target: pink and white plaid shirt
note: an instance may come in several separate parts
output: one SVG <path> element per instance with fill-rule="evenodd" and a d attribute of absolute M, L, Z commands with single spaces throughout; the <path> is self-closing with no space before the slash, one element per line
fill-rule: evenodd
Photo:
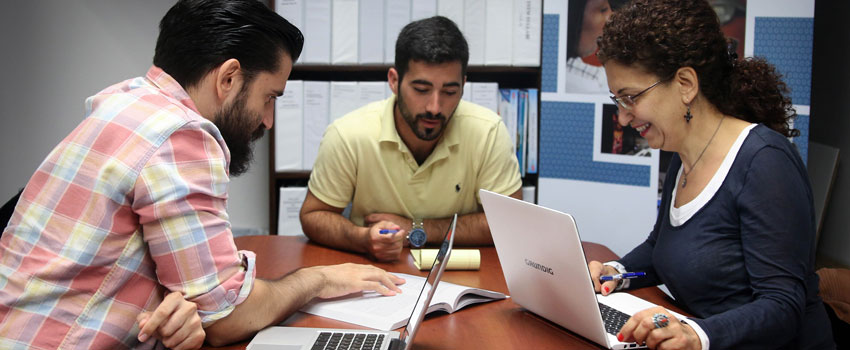
<path fill-rule="evenodd" d="M 146 75 L 117 84 L 86 100 L 87 118 L 46 157 L 27 185 L 0 242 L 0 349 L 61 348 L 109 349 L 163 347 L 154 340 L 138 344 L 137 314 L 155 309 L 168 291 L 181 291 L 187 300 L 197 303 L 204 326 L 228 315 L 251 291 L 255 275 L 253 253 L 235 248 L 226 210 L 229 152 L 216 126 L 201 116 L 183 88 L 163 70 L 153 66 Z"/>

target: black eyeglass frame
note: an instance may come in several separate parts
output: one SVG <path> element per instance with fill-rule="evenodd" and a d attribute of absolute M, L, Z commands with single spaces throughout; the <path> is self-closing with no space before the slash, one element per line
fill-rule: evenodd
<path fill-rule="evenodd" d="M 628 95 L 618 96 L 612 95 L 608 97 L 614 102 L 614 104 L 626 110 L 631 111 L 636 103 L 636 99 L 661 83 L 672 79 L 672 75 L 670 78 L 662 79 L 657 81 L 645 89 L 633 95 Z"/>

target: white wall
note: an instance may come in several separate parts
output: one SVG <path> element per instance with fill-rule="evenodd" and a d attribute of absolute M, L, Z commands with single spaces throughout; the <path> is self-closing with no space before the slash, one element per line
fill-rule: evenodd
<path fill-rule="evenodd" d="M 38 0 L 34 1 L 12 1 L 0 3 L 0 70 L 2 74 L 2 88 L 0 97 L 0 201 L 4 202 L 23 186 L 49 151 L 83 119 L 85 98 L 114 83 L 144 74 L 151 64 L 160 20 L 175 0 Z M 267 231 L 269 218 L 268 197 L 268 138 L 258 141 L 255 161 L 251 171 L 233 180 L 230 193 L 229 212 L 234 227 L 251 227 Z"/>

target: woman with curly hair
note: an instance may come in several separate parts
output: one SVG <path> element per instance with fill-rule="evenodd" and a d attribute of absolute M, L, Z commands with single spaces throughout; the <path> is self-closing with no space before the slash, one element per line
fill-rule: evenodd
<path fill-rule="evenodd" d="M 644 343 L 652 349 L 829 349 L 835 347 L 824 306 L 818 294 L 818 278 L 814 271 L 815 230 L 812 195 L 804 163 L 788 138 L 800 134 L 789 125 L 796 115 L 786 88 L 773 66 L 758 58 L 739 60 L 728 49 L 715 13 L 706 0 L 635 0 L 613 13 L 599 40 L 599 57 L 605 69 L 612 100 L 619 106 L 619 123 L 636 128 L 652 147 L 675 152 L 670 163 L 657 220 L 647 240 L 617 261 L 588 263 L 593 279 L 630 271 L 645 271 L 647 278 L 594 283 L 603 295 L 619 290 L 665 284 L 679 305 L 695 317 L 680 321 L 661 307 L 635 313 L 616 336 L 622 341 Z"/>

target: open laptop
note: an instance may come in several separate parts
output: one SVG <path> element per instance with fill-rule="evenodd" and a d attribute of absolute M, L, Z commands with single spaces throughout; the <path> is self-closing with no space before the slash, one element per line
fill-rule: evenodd
<path fill-rule="evenodd" d="M 411 349 L 413 340 L 424 317 L 431 300 L 444 271 L 452 249 L 457 221 L 457 214 L 455 214 L 423 287 L 418 297 L 406 327 L 402 333 L 391 331 L 380 331 L 295 327 L 269 327 L 259 332 L 247 346 L 246 350 L 296 350 L 319 349 L 357 349 L 406 350 Z"/>
<path fill-rule="evenodd" d="M 612 349 L 632 349 L 643 348 L 640 344 L 619 342 L 615 336 L 631 315 L 656 305 L 626 293 L 613 293 L 606 297 L 595 292 L 576 225 L 572 216 L 568 214 L 481 189 L 479 193 L 512 300 L 528 310 L 605 347 Z M 677 318 L 684 319 L 682 315 L 673 313 Z"/>

